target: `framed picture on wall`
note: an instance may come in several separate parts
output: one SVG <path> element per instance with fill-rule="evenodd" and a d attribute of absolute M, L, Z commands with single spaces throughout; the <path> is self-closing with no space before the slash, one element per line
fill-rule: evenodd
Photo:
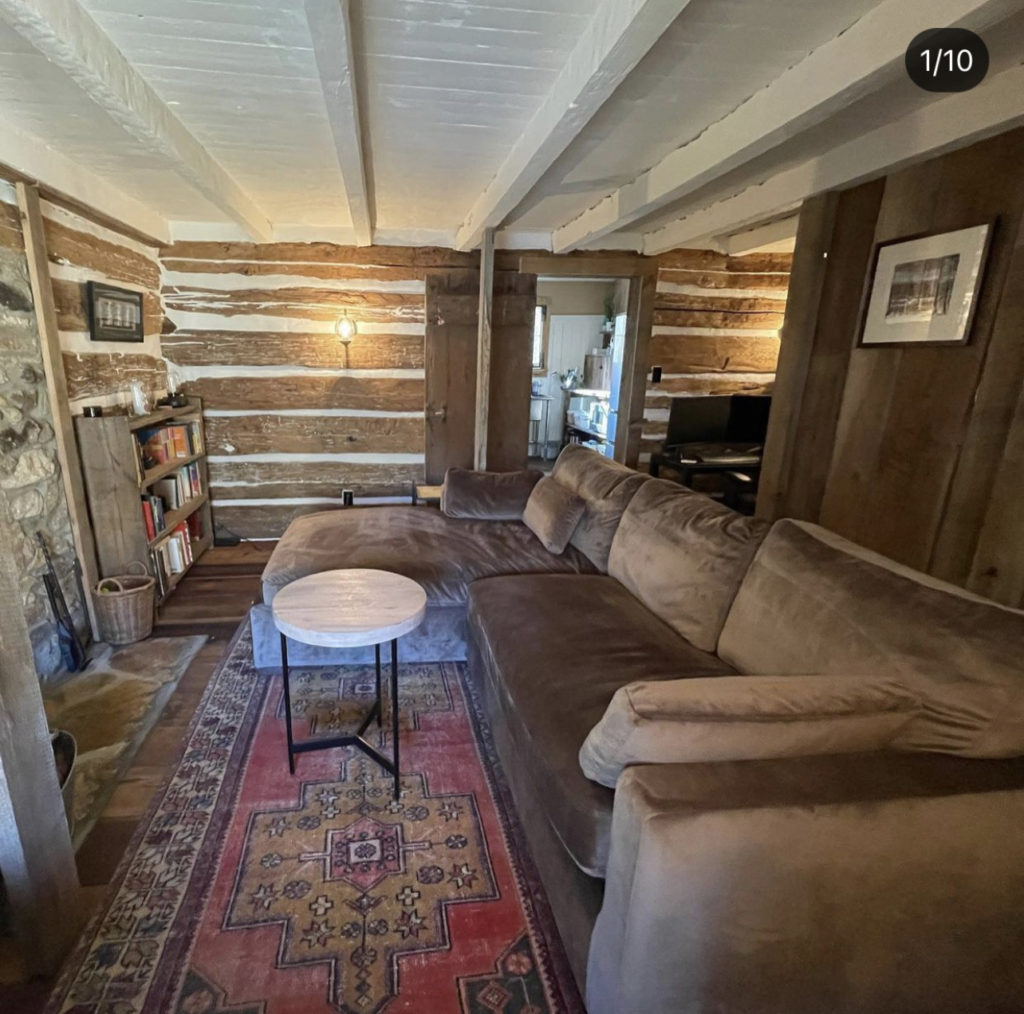
<path fill-rule="evenodd" d="M 923 345 L 965 345 L 969 340 L 992 228 L 990 223 L 960 230 L 879 244 L 876 248 L 859 346 Z"/>
<path fill-rule="evenodd" d="M 91 341 L 140 343 L 144 341 L 143 298 L 141 293 L 105 284 L 90 281 L 86 283 L 86 299 L 88 310 Z"/>

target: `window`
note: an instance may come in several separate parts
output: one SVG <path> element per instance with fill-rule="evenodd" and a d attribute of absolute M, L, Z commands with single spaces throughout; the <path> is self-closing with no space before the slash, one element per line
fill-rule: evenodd
<path fill-rule="evenodd" d="M 535 308 L 533 329 L 532 360 L 532 367 L 534 371 L 541 371 L 545 370 L 546 348 L 547 313 L 547 305 L 539 301 Z"/>

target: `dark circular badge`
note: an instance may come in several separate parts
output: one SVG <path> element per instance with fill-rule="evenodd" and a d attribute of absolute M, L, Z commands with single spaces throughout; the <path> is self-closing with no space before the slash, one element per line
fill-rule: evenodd
<path fill-rule="evenodd" d="M 983 40 L 975 33 L 963 28 L 931 28 L 918 34 L 907 49 L 905 57 L 906 69 L 911 80 L 921 88 L 933 92 L 963 92 L 973 88 L 982 82 L 989 68 L 989 53 Z"/>

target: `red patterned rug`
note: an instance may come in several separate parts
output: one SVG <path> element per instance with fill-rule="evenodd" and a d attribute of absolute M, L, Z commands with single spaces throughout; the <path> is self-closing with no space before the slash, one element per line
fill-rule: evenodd
<path fill-rule="evenodd" d="M 350 748 L 298 756 L 296 776 L 288 775 L 280 679 L 254 672 L 247 624 L 213 677 L 195 717 L 179 766 L 126 856 L 106 904 L 68 962 L 48 1009 L 53 1014 L 364 1014 L 410 1012 L 429 1014 L 572 1014 L 583 1011 L 539 882 L 524 845 L 474 692 L 462 664 L 406 664 L 400 670 L 402 796 L 392 799 L 392 779 L 368 758 Z M 373 699 L 373 667 L 295 670 L 292 684 L 297 733 L 336 734 L 354 727 Z M 380 733 L 381 748 L 390 751 L 387 733 Z"/>

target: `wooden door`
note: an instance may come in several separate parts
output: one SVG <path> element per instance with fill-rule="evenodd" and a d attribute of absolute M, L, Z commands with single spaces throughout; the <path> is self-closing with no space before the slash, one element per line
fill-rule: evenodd
<path fill-rule="evenodd" d="M 476 270 L 453 270 L 429 274 L 426 279 L 425 394 L 425 475 L 427 483 L 439 484 L 449 467 L 473 468 L 474 443 L 479 275 Z"/>
<path fill-rule="evenodd" d="M 426 413 L 425 473 L 427 483 L 440 483 L 449 467 L 473 468 L 479 299 L 479 273 L 474 270 L 455 270 L 428 274 L 426 281 L 425 409 Z M 533 316 L 536 303 L 536 276 L 507 271 L 496 272 L 492 318 L 491 381 L 487 451 L 487 470 L 501 471 L 525 468 L 528 442 Z"/>
<path fill-rule="evenodd" d="M 498 270 L 495 274 L 492 320 L 492 335 L 487 453 L 487 469 L 491 471 L 507 471 L 525 468 L 528 456 L 530 393 L 532 374 L 532 334 L 536 297 L 537 275 Z"/>

